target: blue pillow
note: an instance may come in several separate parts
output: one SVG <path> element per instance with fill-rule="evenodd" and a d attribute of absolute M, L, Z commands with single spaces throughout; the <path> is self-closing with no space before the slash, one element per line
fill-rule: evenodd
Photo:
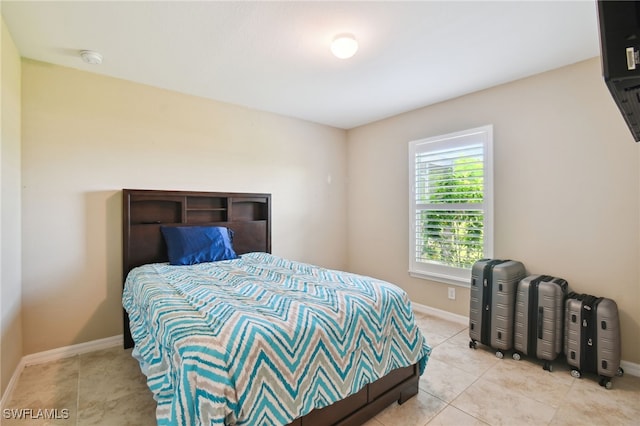
<path fill-rule="evenodd" d="M 172 265 L 191 265 L 204 262 L 209 262 L 223 260 L 234 259 L 238 257 L 232 247 L 232 231 L 226 227 L 206 226 L 162 226 L 161 231 L 167 244 L 169 263 Z"/>

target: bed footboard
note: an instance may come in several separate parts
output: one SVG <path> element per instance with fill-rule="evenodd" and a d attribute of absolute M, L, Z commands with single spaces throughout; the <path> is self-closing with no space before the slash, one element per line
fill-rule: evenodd
<path fill-rule="evenodd" d="M 292 422 L 289 426 L 327 426 L 331 425 L 342 426 L 354 426 L 361 425 L 394 402 L 402 404 L 418 393 L 419 389 L 419 377 L 418 366 L 415 364 L 408 367 L 400 368 L 392 371 L 386 376 L 364 387 L 361 391 L 331 405 L 314 411 Z"/>

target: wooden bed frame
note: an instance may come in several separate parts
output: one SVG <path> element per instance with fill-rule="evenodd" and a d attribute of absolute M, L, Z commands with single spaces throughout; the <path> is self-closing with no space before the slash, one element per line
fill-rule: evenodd
<path fill-rule="evenodd" d="M 234 249 L 238 255 L 255 251 L 271 253 L 271 194 L 149 190 L 123 189 L 123 282 L 130 270 L 144 264 L 168 261 L 166 246 L 159 226 L 209 225 L 226 226 L 234 231 Z M 388 375 L 368 385 L 357 393 L 322 409 L 315 410 L 291 423 L 292 426 L 337 425 L 361 425 L 396 400 L 401 404 L 418 393 L 419 375 L 417 364 L 391 371 Z M 128 314 L 123 310 L 124 330 L 124 347 L 129 348 L 134 346 L 129 327 Z"/>

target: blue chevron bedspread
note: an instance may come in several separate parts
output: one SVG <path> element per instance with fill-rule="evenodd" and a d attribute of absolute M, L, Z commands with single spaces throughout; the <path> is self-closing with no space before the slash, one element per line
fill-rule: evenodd
<path fill-rule="evenodd" d="M 431 350 L 415 323 L 408 296 L 403 290 L 384 281 L 287 260 L 265 253 L 250 253 L 233 260 L 186 266 L 171 266 L 167 264 L 144 265 L 131 271 L 126 280 L 123 296 L 123 305 L 129 314 L 131 331 L 135 344 L 133 355 L 138 360 L 157 403 L 157 419 L 159 425 L 284 425 L 316 408 L 321 408 L 350 395 L 394 369 L 418 363 L 422 375 Z"/>

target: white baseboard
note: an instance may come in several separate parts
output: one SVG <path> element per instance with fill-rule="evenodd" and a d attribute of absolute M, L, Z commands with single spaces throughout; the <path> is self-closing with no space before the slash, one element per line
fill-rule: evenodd
<path fill-rule="evenodd" d="M 81 354 L 123 345 L 123 335 L 117 335 L 111 337 L 78 344 L 27 355 L 21 358 L 0 401 L 0 407 L 4 408 L 6 403 L 10 400 L 15 386 L 23 370 L 27 366 L 40 364 L 59 360 Z"/>
<path fill-rule="evenodd" d="M 417 303 L 413 302 L 411 303 L 415 311 L 439 317 L 440 318 L 464 325 L 468 325 L 470 319 L 466 316 L 460 315 Z M 628 361 L 622 360 L 621 365 L 624 371 L 624 374 L 628 374 L 636 377 L 640 377 L 640 364 L 634 363 Z"/>
<path fill-rule="evenodd" d="M 640 364 L 630 362 L 622 360 L 621 363 L 621 367 L 623 368 L 625 376 L 627 374 L 637 377 L 640 377 Z"/>
<path fill-rule="evenodd" d="M 120 345 L 123 345 L 123 334 L 110 337 L 73 345 L 32 354 L 26 355 L 23 359 L 26 366 L 39 364 L 58 360 L 81 354 L 113 347 Z"/>
<path fill-rule="evenodd" d="M 21 358 L 4 392 L 0 401 L 0 408 L 4 409 L 4 408 L 11 398 L 11 396 L 19 378 L 25 366 L 24 362 L 24 358 Z"/>
<path fill-rule="evenodd" d="M 436 316 L 440 318 L 464 325 L 469 325 L 469 320 L 468 316 L 464 316 L 435 308 L 417 303 L 412 302 L 412 306 L 415 311 L 427 314 Z"/>

